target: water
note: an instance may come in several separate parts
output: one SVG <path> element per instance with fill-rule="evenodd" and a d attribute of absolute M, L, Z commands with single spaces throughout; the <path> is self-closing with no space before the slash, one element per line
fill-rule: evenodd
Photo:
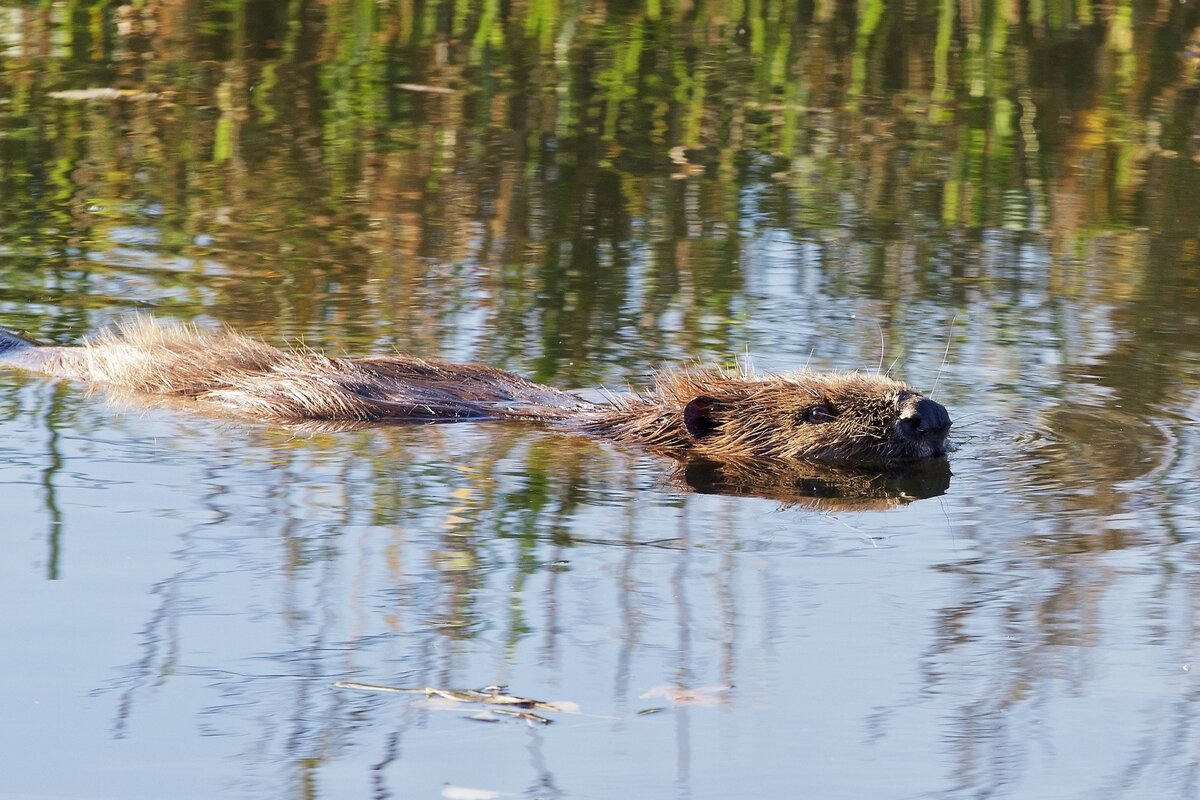
<path fill-rule="evenodd" d="M 0 797 L 346 797 L 615 797 L 1031 798 L 1194 797 L 1198 790 L 1197 535 L 1200 531 L 1200 141 L 1196 137 L 1195 6 L 980 5 L 571 3 L 78 3 L 5 9 L 0 16 L 0 326 L 65 345 L 138 311 L 351 354 L 408 353 L 497 365 L 567 389 L 639 384 L 662 365 L 753 359 L 758 369 L 890 369 L 945 403 L 955 420 L 950 471 L 858 503 L 718 486 L 653 455 L 522 424 L 442 425 L 308 435 L 116 399 L 78 384 L 0 372 L 0 503 L 5 510 L 0 663 Z M 579 704 L 547 726 L 468 719 L 477 708 L 335 687 L 338 680 L 455 690 L 503 683 L 515 695 Z"/>

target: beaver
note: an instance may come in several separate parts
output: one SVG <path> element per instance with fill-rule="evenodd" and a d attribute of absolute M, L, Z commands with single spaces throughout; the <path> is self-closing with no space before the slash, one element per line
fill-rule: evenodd
<path fill-rule="evenodd" d="M 76 347 L 46 347 L 11 333 L 0 334 L 0 362 L 51 375 L 110 385 L 140 394 L 191 400 L 217 411 L 283 424 L 321 423 L 350 426 L 394 422 L 443 422 L 473 420 L 530 420 L 644 447 L 681 458 L 721 462 L 741 459 L 804 460 L 844 464 L 895 464 L 945 456 L 951 421 L 946 408 L 904 383 L 879 374 L 799 372 L 755 377 L 746 370 L 690 369 L 659 372 L 652 387 L 593 401 L 487 366 L 427 360 L 401 354 L 360 358 L 333 357 L 302 347 L 284 351 L 228 329 L 213 331 L 137 317 Z"/>

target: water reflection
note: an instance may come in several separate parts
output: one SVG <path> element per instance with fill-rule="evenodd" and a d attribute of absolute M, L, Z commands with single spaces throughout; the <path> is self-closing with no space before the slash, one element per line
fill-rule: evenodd
<path fill-rule="evenodd" d="M 1200 528 L 1200 275 L 1196 3 L 631 3 L 580 6 L 556 2 L 234 3 L 154 0 L 138 4 L 47 4 L 0 10 L 0 325 L 65 345 L 136 307 L 344 353 L 407 352 L 494 364 L 562 387 L 639 384 L 663 364 L 730 361 L 750 350 L 762 369 L 893 367 L 951 408 L 961 449 L 927 475 L 773 475 L 763 492 L 732 472 L 616 451 L 596 442 L 504 425 L 301 435 L 236 426 L 161 409 L 115 414 L 74 387 L 0 375 L 0 489 L 7 515 L 5 658 L 9 792 L 156 797 L 165 783 L 201 796 L 436 796 L 445 784 L 541 795 L 770 796 L 914 796 L 1195 795 L 1195 540 Z M 539 731 L 483 725 L 420 706 L 333 692 L 340 677 L 419 686 L 509 683 L 519 692 L 580 701 L 587 716 Z M 655 686 L 697 693 L 732 683 L 725 700 L 637 718 Z"/>
<path fill-rule="evenodd" d="M 831 467 L 825 464 L 802 462 L 784 464 L 747 461 L 722 464 L 710 461 L 690 461 L 680 467 L 676 475 L 682 483 L 699 492 L 731 495 L 766 497 L 816 510 L 837 511 L 859 511 L 899 507 L 914 500 L 941 496 L 949 489 L 951 473 L 946 458 L 937 458 L 928 463 L 883 470 L 866 470 Z"/>
<path fill-rule="evenodd" d="M 1190 10 L 1182 8 L 1138 20 L 1136 37 L 1125 14 L 1077 17 L 1079 8 L 1010 28 L 1007 19 L 940 6 L 912 17 L 881 7 L 863 19 L 828 8 L 787 9 L 768 2 L 763 19 L 715 8 L 590 16 L 552 4 L 516 5 L 505 14 L 443 13 L 435 2 L 401 10 L 154 3 L 107 27 L 75 26 L 58 11 L 24 12 L 8 18 L 9 130 L 29 130 L 29 138 L 8 138 L 10 196 L 46 198 L 7 209 L 5 226 L 44 255 L 37 269 L 6 272 L 11 313 L 46 324 L 90 297 L 94 308 L 112 308 L 123 296 L 283 334 L 350 337 L 355 344 L 396 336 L 408 351 L 468 350 L 487 362 L 508 362 L 538 352 L 534 377 L 593 384 L 605 361 L 740 350 L 760 310 L 746 299 L 763 258 L 742 255 L 784 235 L 809 252 L 813 275 L 832 296 L 877 298 L 872 314 L 909 350 L 919 340 L 892 323 L 920 317 L 914 302 L 963 297 L 979 280 L 1006 280 L 1020 241 L 1001 248 L 992 264 L 977 263 L 978 231 L 1011 231 L 1055 255 L 1037 268 L 1070 264 L 1080 249 L 1138 225 L 1190 242 L 1194 141 L 1187 136 Z M 119 262 L 127 232 L 149 220 L 160 232 L 157 244 L 142 238 L 140 282 L 105 289 L 103 269 L 80 261 Z M 81 102 L 46 95 L 101 82 L 147 90 L 146 95 Z M 1135 69 L 1148 55 L 1132 43 L 1151 33 L 1178 46 L 1181 60 Z M 12 292 L 29 281 L 62 308 L 36 317 Z M 1131 274 L 1171 260 L 1105 261 L 1107 275 Z M 818 295 L 816 322 L 848 312 Z M 1148 96 L 1149 118 L 1113 111 Z M 49 58 L 60 70 L 36 81 L 30 73 Z M 45 46 L 53 30 L 70 30 L 69 45 Z M 412 84 L 449 88 L 451 94 L 411 91 Z M 221 277 L 203 278 L 206 262 L 220 264 Z M 58 281 L 63 272 L 84 279 L 72 287 Z M 906 70 L 889 69 L 899 46 Z M 1083 277 L 1055 270 L 1059 284 Z"/>

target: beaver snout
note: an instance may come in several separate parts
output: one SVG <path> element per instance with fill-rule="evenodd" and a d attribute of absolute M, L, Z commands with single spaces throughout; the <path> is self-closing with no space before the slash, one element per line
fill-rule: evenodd
<path fill-rule="evenodd" d="M 917 396 L 907 401 L 901 410 L 898 426 L 901 433 L 914 442 L 928 445 L 933 456 L 945 455 L 944 444 L 952 424 L 950 417 L 945 407 L 929 398 Z"/>

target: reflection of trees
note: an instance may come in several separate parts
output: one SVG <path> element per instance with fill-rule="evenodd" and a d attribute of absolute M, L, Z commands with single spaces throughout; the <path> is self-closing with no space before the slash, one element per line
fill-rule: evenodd
<path fill-rule="evenodd" d="M 1194 295 L 1196 275 L 1168 256 L 1135 284 L 1104 298 L 1106 317 L 1065 320 L 1066 353 L 1077 360 L 1060 365 L 1067 389 L 1047 408 L 1021 407 L 1034 416 L 1024 421 L 1038 439 L 1013 450 L 1011 441 L 987 448 L 995 478 L 1003 471 L 1007 489 L 1023 506 L 994 509 L 993 518 L 1007 520 L 1003 526 L 973 525 L 956 530 L 969 543 L 970 556 L 936 567 L 955 579 L 950 599 L 936 611 L 935 636 L 923 655 L 922 696 L 947 698 L 947 752 L 954 754 L 956 792 L 997 792 L 1015 784 L 1039 753 L 1055 745 L 1057 732 L 1039 718 L 1096 690 L 1111 691 L 1111 674 L 1136 645 L 1153 682 L 1191 666 L 1196 635 L 1195 612 L 1200 592 L 1189 544 L 1200 527 L 1200 516 L 1186 498 L 1195 495 L 1200 442 L 1195 433 L 1196 396 L 1195 355 L 1196 304 L 1167 302 L 1166 295 Z M 1172 702 L 1169 712 L 1153 703 L 1129 718 L 1137 741 L 1128 759 L 1107 765 L 1090 779 L 1104 794 L 1126 789 L 1156 775 L 1187 787 L 1179 796 L 1190 796 L 1200 778 L 1194 757 L 1195 693 L 1188 691 Z M 1153 248 L 1156 238 L 1139 232 L 1089 246 L 1092 255 L 1112 255 L 1117 270 L 1148 265 L 1136 248 Z M 1108 348 L 1096 347 L 1090 336 L 1115 330 L 1120 338 Z M 1161 309 L 1161 315 L 1145 318 L 1146 308 Z"/>
<path fill-rule="evenodd" d="M 947 750 L 955 755 L 957 790 L 1000 790 L 1017 780 L 1039 750 L 1052 746 L 1056 736 L 1035 720 L 1106 682 L 1104 672 L 1113 669 L 1112 654 L 1133 642 L 1162 657 L 1153 667 L 1164 676 L 1191 663 L 1198 589 L 1187 544 L 1200 527 L 1200 517 L 1184 498 L 1197 492 L 1196 382 L 1195 361 L 1199 305 L 1177 299 L 1196 295 L 1197 273 L 1189 255 L 1179 253 L 1191 234 L 1178 233 L 1179 220 L 1193 215 L 1187 200 L 1162 190 L 1136 199 L 1155 227 L 1093 238 L 1071 230 L 1055 244 L 1063 249 L 1051 290 L 1065 307 L 1055 313 L 1062 359 L 1054 374 L 1064 378 L 1061 392 L 1045 394 L 1049 408 L 1033 402 L 1014 408 L 1013 416 L 1039 437 L 1014 454 L 1010 445 L 989 448 L 989 458 L 1004 465 L 1009 490 L 1026 504 L 996 512 L 996 518 L 1019 521 L 1004 534 L 986 525 L 957 530 L 972 543 L 972 557 L 938 567 L 956 578 L 952 598 L 937 611 L 936 635 L 925 653 L 924 695 L 952 698 Z M 1110 794 L 1158 774 L 1194 789 L 1199 778 L 1194 759 L 1195 693 L 1185 692 L 1169 709 L 1143 709 L 1130 721 L 1138 740 L 1128 760 L 1108 765 L 1094 783 Z M 1104 265 L 1107 277 L 1077 268 L 1081 264 Z"/>
<path fill-rule="evenodd" d="M 923 653 L 920 698 L 936 704 L 946 730 L 943 749 L 953 762 L 953 793 L 1003 792 L 1020 783 L 1030 766 L 1060 743 L 1062 707 L 1093 697 L 1099 686 L 1106 698 L 1112 690 L 1112 670 L 1118 669 L 1135 644 L 1148 681 L 1169 680 L 1172 674 L 1181 675 L 1194 657 L 1197 586 L 1190 557 L 1179 552 L 1181 528 L 1195 528 L 1195 513 L 1145 515 L 1136 527 L 1108 523 L 1094 514 L 1073 518 L 1067 511 L 1050 509 L 1033 515 L 1008 538 L 994 543 L 998 530 L 958 531 L 971 542 L 972 557 L 938 567 L 953 578 L 952 599 L 937 610 L 934 635 Z M 1173 701 L 1169 713 L 1151 700 L 1127 718 L 1128 730 L 1137 734 L 1129 759 L 1097 766 L 1084 785 L 1108 793 L 1111 785 L 1138 786 L 1151 774 L 1194 785 L 1197 779 L 1194 751 L 1195 692 L 1187 691 Z M 1128 553 L 1144 554 L 1144 566 L 1129 569 Z M 919 704 L 916 697 L 899 702 L 893 711 Z M 1146 649 L 1159 657 L 1143 661 Z"/>
<path fill-rule="evenodd" d="M 813 264 L 823 292 L 879 298 L 872 312 L 902 337 L 914 296 L 931 300 L 999 276 L 977 256 L 982 244 L 952 232 L 1004 227 L 1047 239 L 1046 283 L 1103 233 L 1190 217 L 1154 204 L 1188 195 L 1158 188 L 1191 173 L 1197 73 L 1190 55 L 1197 12 L 1185 3 L 1152 11 L 1131 5 L 923 3 L 910 10 L 881 3 L 792 5 L 769 0 L 735 17 L 721 4 L 588 10 L 557 2 L 348 4 L 316 5 L 297 0 L 287 4 L 152 2 L 136 7 L 86 3 L 9 12 L 0 22 L 10 41 L 0 86 L 6 135 L 0 142 L 0 221 L 36 270 L 2 266 L 6 299 L 53 293 L 63 311 L 29 319 L 45 332 L 48 316 L 73 314 L 71 333 L 88 329 L 85 302 L 116 308 L 127 293 L 190 316 L 209 312 L 246 328 L 359 342 L 394 341 L 421 352 L 460 351 L 579 384 L 596 382 L 598 360 L 633 351 L 644 366 L 663 355 L 739 349 L 739 320 L 762 312 L 746 291 L 757 279 L 743 262 L 746 236 L 782 233 L 823 253 Z M 73 103 L 45 98 L 55 88 L 111 84 L 158 93 L 119 102 Z M 1137 258 L 1123 277 L 1140 281 L 1161 262 Z M 1090 292 L 1110 293 L 1119 281 L 1089 274 Z M 450 95 L 396 88 L 400 83 L 449 87 Z M 154 229 L 155 237 L 128 242 L 131 225 Z"/>
<path fill-rule="evenodd" d="M 628 458 L 589 441 L 497 427 L 489 434 L 468 437 L 433 427 L 389 434 L 380 431 L 297 440 L 267 430 L 249 453 L 269 453 L 270 464 L 246 463 L 247 452 L 226 436 L 197 433 L 211 444 L 198 491 L 203 515 L 185 531 L 174 554 L 178 569 L 150 590 L 158 602 L 138 634 L 141 653 L 108 689 L 117 694 L 114 734 L 126 737 L 139 726 L 138 710 L 179 681 L 204 681 L 218 696 L 196 722 L 208 733 L 247 728 L 244 755 L 257 764 L 282 764 L 289 784 L 299 788 L 360 737 L 370 699 L 329 690 L 332 680 L 382 666 L 394 672 L 370 677 L 417 685 L 452 686 L 469 676 L 493 675 L 500 680 L 531 653 L 553 668 L 563 653 L 578 659 L 580 614 L 614 616 L 607 624 L 628 634 L 614 653 L 615 699 L 626 715 L 641 685 L 628 685 L 629 662 L 660 656 L 677 666 L 672 677 L 682 687 L 736 680 L 738 550 L 744 542 L 732 513 L 715 539 L 697 541 L 682 513 L 674 535 L 647 543 L 636 533 L 647 511 Z M 404 764 L 403 739 L 430 724 L 427 711 L 408 703 L 379 723 L 389 726 L 373 779 L 377 796 L 391 796 L 387 768 Z M 233 614 L 240 629 L 262 631 L 262 639 L 237 667 L 207 663 L 203 643 L 215 621 Z M 541 753 L 541 733 L 529 731 L 529 767 L 541 789 L 556 792 L 552 766 Z M 628 522 L 623 532 L 608 539 L 579 513 L 603 504 Z M 577 559 L 610 560 L 612 591 L 594 582 L 606 572 L 584 569 L 585 583 L 571 579 Z M 695 613 L 693 595 L 716 597 L 718 631 Z M 688 549 L 696 545 L 720 556 L 712 575 L 696 570 Z M 679 780 L 687 783 L 687 714 L 679 715 Z M 638 635 L 652 617 L 671 647 Z M 669 580 L 662 586 L 638 574 L 665 564 Z M 248 786 L 266 778 L 251 771 L 243 777 Z M 471 445 L 470 459 L 461 458 L 463 443 Z M 656 500 L 676 506 L 682 502 L 670 496 Z M 250 608 L 226 607 L 250 599 Z"/>

